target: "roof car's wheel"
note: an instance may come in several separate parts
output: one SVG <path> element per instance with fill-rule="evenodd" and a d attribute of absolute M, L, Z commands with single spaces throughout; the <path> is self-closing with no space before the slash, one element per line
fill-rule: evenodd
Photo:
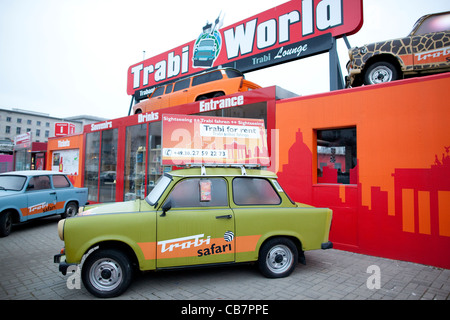
<path fill-rule="evenodd" d="M 368 68 L 364 75 L 364 84 L 368 85 L 373 84 L 384 83 L 397 80 L 399 77 L 398 72 L 395 66 L 389 62 L 381 61 L 382 62 L 377 62 L 368 67 Z"/>

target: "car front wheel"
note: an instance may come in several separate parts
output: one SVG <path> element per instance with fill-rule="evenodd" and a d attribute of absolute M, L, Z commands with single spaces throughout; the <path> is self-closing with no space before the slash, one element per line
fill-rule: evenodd
<path fill-rule="evenodd" d="M 6 211 L 7 212 L 0 213 L 0 237 L 5 237 L 9 235 L 11 231 L 12 225 L 12 217 L 10 212 Z"/>
<path fill-rule="evenodd" d="M 368 85 L 388 82 L 398 80 L 399 77 L 398 72 L 395 66 L 388 62 L 383 61 L 372 64 L 365 73 L 364 78 L 364 84 Z"/>
<path fill-rule="evenodd" d="M 289 276 L 295 268 L 298 262 L 298 251 L 294 243 L 290 240 L 286 238 L 275 238 L 266 242 L 261 248 L 258 261 L 258 265 L 260 270 L 263 275 L 269 278 L 279 278 Z"/>
<path fill-rule="evenodd" d="M 127 256 L 120 251 L 107 249 L 103 250 L 99 249 L 99 250 L 92 252 L 87 258 L 82 268 L 82 280 L 85 287 L 90 293 L 97 297 L 104 298 L 116 297 L 122 294 L 130 285 L 132 277 L 132 268 Z"/>

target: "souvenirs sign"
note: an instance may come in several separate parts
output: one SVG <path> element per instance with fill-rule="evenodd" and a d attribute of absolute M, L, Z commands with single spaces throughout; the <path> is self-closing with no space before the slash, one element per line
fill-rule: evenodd
<path fill-rule="evenodd" d="M 177 166 L 194 164 L 237 165 L 243 164 L 269 166 L 269 160 L 266 133 L 263 119 L 249 119 L 177 115 L 163 114 L 162 119 L 162 165 Z"/>

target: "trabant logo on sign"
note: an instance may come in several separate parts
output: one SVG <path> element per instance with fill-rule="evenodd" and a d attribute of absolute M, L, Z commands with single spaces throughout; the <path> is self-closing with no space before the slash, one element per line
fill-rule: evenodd
<path fill-rule="evenodd" d="M 160 259 L 166 258 L 181 257 L 195 256 L 199 257 L 232 252 L 232 243 L 234 236 L 233 232 L 226 231 L 223 238 L 215 239 L 211 239 L 211 237 L 200 234 L 179 238 L 171 239 L 162 241 L 158 241 L 158 254 Z"/>
<path fill-rule="evenodd" d="M 362 0 L 291 0 L 291 1 L 219 30 L 224 20 L 220 16 L 211 24 L 206 24 L 199 35 L 195 40 L 163 53 L 130 66 L 128 70 L 127 92 L 130 96 L 139 90 L 146 89 L 183 77 L 202 71 L 206 68 L 221 66 L 235 67 L 244 72 L 258 69 L 323 52 L 329 50 L 331 46 L 331 37 L 338 37 L 355 33 L 361 28 L 363 20 L 362 9 Z"/>

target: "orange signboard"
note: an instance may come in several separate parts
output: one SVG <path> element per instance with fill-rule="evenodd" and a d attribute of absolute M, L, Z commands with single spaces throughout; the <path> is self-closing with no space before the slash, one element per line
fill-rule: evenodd
<path fill-rule="evenodd" d="M 258 119 L 228 118 L 164 114 L 162 118 L 162 165 L 169 165 L 211 164 L 236 165 L 255 165 L 266 166 L 270 164 L 268 153 L 267 141 L 264 120 Z"/>

